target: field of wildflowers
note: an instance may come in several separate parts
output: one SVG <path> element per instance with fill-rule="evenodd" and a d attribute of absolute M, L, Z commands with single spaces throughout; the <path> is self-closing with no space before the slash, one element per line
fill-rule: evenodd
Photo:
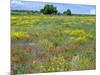
<path fill-rule="evenodd" d="M 94 16 L 70 16 L 60 15 L 62 16 L 55 15 L 49 16 L 51 15 L 20 15 L 12 15 L 11 18 L 11 71 L 12 75 L 17 74 L 33 73 L 48 72 L 68 71 L 85 70 L 91 70 L 96 68 L 96 60 L 95 62 L 96 56 L 96 45 L 95 47 L 96 41 L 96 17 Z"/>

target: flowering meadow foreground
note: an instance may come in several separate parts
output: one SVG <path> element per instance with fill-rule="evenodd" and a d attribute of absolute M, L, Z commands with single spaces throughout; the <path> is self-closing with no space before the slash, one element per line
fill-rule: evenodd
<path fill-rule="evenodd" d="M 62 16 L 54 15 L 51 16 L 47 15 L 25 15 L 27 16 L 19 15 L 12 15 L 11 18 L 11 71 L 12 75 L 19 74 L 35 73 L 50 72 L 57 72 L 68 71 L 87 70 L 91 70 L 95 69 L 96 61 L 95 62 L 96 56 L 96 29 L 95 31 L 96 23 L 96 17 L 94 16 L 70 16 L 60 15 Z"/>

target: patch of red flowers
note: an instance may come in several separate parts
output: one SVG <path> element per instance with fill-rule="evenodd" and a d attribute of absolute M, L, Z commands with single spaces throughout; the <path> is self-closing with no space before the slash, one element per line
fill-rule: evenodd
<path fill-rule="evenodd" d="M 48 50 L 48 53 L 53 54 L 62 54 L 66 51 L 62 50 Z"/>
<path fill-rule="evenodd" d="M 33 50 L 31 49 L 33 48 L 29 47 L 27 48 L 26 49 L 26 50 L 31 51 Z"/>

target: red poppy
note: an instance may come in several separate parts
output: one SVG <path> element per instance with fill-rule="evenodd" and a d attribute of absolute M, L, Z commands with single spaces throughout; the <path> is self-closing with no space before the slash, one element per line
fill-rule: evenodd
<path fill-rule="evenodd" d="M 48 53 L 53 53 L 53 50 L 48 50 Z"/>
<path fill-rule="evenodd" d="M 27 49 L 27 50 L 32 51 L 32 48 L 30 47 L 28 48 Z"/>
<path fill-rule="evenodd" d="M 59 54 L 64 53 L 64 50 L 48 50 L 48 53 L 53 54 Z"/>
<path fill-rule="evenodd" d="M 61 52 L 59 49 L 57 53 L 60 54 Z"/>
<path fill-rule="evenodd" d="M 64 53 L 64 50 L 61 50 L 61 53 Z"/>
<path fill-rule="evenodd" d="M 56 54 L 57 52 L 57 50 L 53 50 L 53 53 Z"/>

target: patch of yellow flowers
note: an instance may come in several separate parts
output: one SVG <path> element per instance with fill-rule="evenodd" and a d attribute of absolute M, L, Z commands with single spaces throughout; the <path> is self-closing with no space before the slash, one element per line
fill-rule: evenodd
<path fill-rule="evenodd" d="M 80 30 L 76 29 L 78 30 L 65 30 L 64 32 L 68 34 L 69 35 L 78 37 L 76 36 L 82 36 L 86 35 L 86 32 L 84 30 Z"/>
<path fill-rule="evenodd" d="M 11 38 L 13 39 L 17 39 L 15 40 L 19 39 L 23 39 L 27 37 L 28 37 L 28 36 L 27 32 L 11 32 Z"/>
<path fill-rule="evenodd" d="M 88 33 L 83 30 L 78 29 L 76 30 L 65 30 L 64 32 L 69 35 L 74 37 L 74 38 L 76 42 L 80 42 L 89 40 L 93 39 L 93 36 L 89 33 Z"/>
<path fill-rule="evenodd" d="M 71 26 L 77 24 L 74 22 L 67 22 L 63 24 L 66 26 Z"/>

